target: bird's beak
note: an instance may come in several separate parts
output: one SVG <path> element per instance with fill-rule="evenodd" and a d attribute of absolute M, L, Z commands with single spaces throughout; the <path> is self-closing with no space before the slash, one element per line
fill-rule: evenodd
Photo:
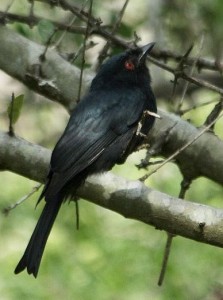
<path fill-rule="evenodd" d="M 139 56 L 138 60 L 138 64 L 143 63 L 141 62 L 145 61 L 147 54 L 151 51 L 155 44 L 155 42 L 152 42 L 140 48 L 141 52 L 141 54 Z"/>

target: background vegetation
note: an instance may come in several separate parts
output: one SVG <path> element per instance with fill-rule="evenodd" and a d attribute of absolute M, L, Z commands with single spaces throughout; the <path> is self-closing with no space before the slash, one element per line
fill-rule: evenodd
<path fill-rule="evenodd" d="M 15 276 L 13 270 L 25 247 L 41 210 L 40 206 L 34 210 L 39 193 L 35 193 L 30 199 L 6 215 L 0 215 L 0 298 L 5 300 L 24 299 L 110 299 L 223 299 L 223 260 L 222 249 L 177 237 L 173 240 L 173 245 L 164 285 L 158 288 L 157 284 L 166 238 L 166 233 L 132 220 L 127 220 L 116 214 L 83 200 L 80 204 L 81 224 L 79 232 L 75 228 L 74 204 L 64 205 L 61 211 L 49 240 L 37 281 L 25 273 Z M 219 0 L 207 1 L 132 1 L 128 3 L 118 34 L 127 40 L 133 39 L 136 34 L 142 39 L 141 44 L 156 40 L 159 48 L 173 51 L 184 54 L 191 44 L 194 44 L 193 55 L 204 57 L 210 57 L 220 64 L 222 53 L 223 3 Z M 8 130 L 7 108 L 12 93 L 25 95 L 25 101 L 20 118 L 16 125 L 16 134 L 30 141 L 52 148 L 63 130 L 69 115 L 63 107 L 34 93 L 1 71 L 0 76 L 1 99 L 0 104 L 0 130 Z M 219 98 L 216 93 L 193 86 L 189 86 L 183 104 L 182 110 L 195 105 L 199 107 L 182 116 L 197 126 L 202 125 Z M 159 107 L 174 112 L 182 94 L 184 82 L 180 83 L 173 96 L 172 76 L 153 65 L 151 69 L 153 84 Z M 36 183 L 20 176 L 7 172 L 0 172 L 0 183 L 1 209 L 3 209 L 30 192 Z M 186 198 L 218 207 L 222 207 L 222 186 L 203 178 L 199 178 L 191 185 Z M 176 165 L 169 163 L 146 181 L 149 186 L 174 196 L 178 196 L 182 177 Z M 54 28 L 51 22 L 41 21 L 32 28 L 20 22 L 15 22 L 7 25 L 26 37 L 39 43 L 45 44 Z M 102 20 L 105 25 L 114 23 L 123 4 L 119 1 L 104 1 L 94 0 L 93 13 Z M 72 17 L 70 13 L 48 5 L 39 1 L 35 1 L 34 12 L 38 16 L 68 24 Z M 138 170 L 135 166 L 144 155 L 143 151 L 131 156 L 124 166 L 116 166 L 113 171 L 129 179 L 138 179 L 146 171 Z M 66 33 L 57 47 L 65 55 L 76 53 L 83 43 L 83 35 Z M 85 72 L 93 72 L 97 65 L 97 56 L 105 41 L 94 35 L 91 39 L 96 45 L 87 51 Z M 1 0 L 0 7 L 1 11 L 24 15 L 30 15 L 30 1 L 14 1 L 10 7 L 11 1 Z M 206 71 L 198 75 L 222 87 L 222 76 L 220 72 Z M 222 121 L 216 125 L 216 134 L 223 138 Z M 57 32 L 52 43 L 57 44 L 61 37 L 61 32 Z M 73 5 L 83 5 L 82 1 L 72 0 Z M 116 47 L 112 47 L 111 54 L 121 50 Z M 80 66 L 81 62 L 79 57 L 73 64 Z M 77 18 L 75 25 L 83 25 Z M 198 106 L 206 102 L 212 102 L 208 105 Z"/>

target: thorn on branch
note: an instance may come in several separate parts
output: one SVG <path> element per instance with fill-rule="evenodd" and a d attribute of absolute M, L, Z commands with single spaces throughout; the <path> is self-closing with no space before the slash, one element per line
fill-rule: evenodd
<path fill-rule="evenodd" d="M 204 222 L 200 222 L 198 225 L 201 233 L 204 233 L 204 229 L 206 225 L 206 223 Z"/>
<path fill-rule="evenodd" d="M 223 109 L 223 98 L 221 97 L 220 101 L 217 103 L 206 119 L 204 123 L 204 126 L 207 126 L 215 120 L 220 114 Z M 214 130 L 215 123 L 214 122 L 210 128 L 211 131 L 215 131 Z"/>
<path fill-rule="evenodd" d="M 38 89 L 39 93 L 46 94 L 46 91 L 48 95 L 58 101 L 60 101 L 60 91 L 59 91 L 57 86 L 55 83 L 54 79 L 52 80 L 48 80 L 43 78 L 37 74 L 35 74 L 28 72 L 30 73 L 26 73 L 26 79 L 27 85 L 32 87 Z"/>
<path fill-rule="evenodd" d="M 180 59 L 179 66 L 178 64 L 179 69 L 183 69 L 185 66 L 187 59 L 189 56 L 194 46 L 195 45 L 191 44 L 185 54 L 183 55 L 181 61 Z"/>

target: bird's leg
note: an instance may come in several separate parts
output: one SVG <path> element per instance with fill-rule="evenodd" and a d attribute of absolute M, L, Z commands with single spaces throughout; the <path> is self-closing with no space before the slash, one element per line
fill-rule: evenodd
<path fill-rule="evenodd" d="M 146 135 L 145 134 L 141 132 L 141 129 L 143 125 L 143 117 L 139 122 L 137 127 L 136 136 L 140 136 L 144 138 L 146 138 Z"/>
<path fill-rule="evenodd" d="M 162 118 L 156 113 L 152 112 L 148 110 L 145 110 L 142 115 L 142 117 L 138 124 L 137 130 L 136 133 L 137 136 L 142 136 L 140 137 L 146 138 L 147 136 L 147 135 L 141 132 L 142 127 L 146 117 L 148 116 L 152 116 L 156 118 L 160 118 L 158 119 Z"/>
<path fill-rule="evenodd" d="M 143 116 L 145 117 L 148 116 L 152 116 L 156 118 L 161 119 L 160 115 L 154 112 L 148 111 L 150 110 L 146 110 L 143 112 Z"/>

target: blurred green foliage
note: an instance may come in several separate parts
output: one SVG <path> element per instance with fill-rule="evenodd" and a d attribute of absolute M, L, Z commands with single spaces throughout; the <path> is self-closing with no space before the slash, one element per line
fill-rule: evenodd
<path fill-rule="evenodd" d="M 222 249 L 200 244 L 177 236 L 174 240 L 164 286 L 159 288 L 157 284 L 166 237 L 165 233 L 141 223 L 126 219 L 114 213 L 84 201 L 80 201 L 81 224 L 79 232 L 75 228 L 75 208 L 73 203 L 64 205 L 55 224 L 45 251 L 38 278 L 35 279 L 25 273 L 15 276 L 13 271 L 28 241 L 41 210 L 43 203 L 35 210 L 34 209 L 39 194 L 36 194 L 22 205 L 10 212 L 8 216 L 0 215 L 0 299 L 6 300 L 53 299 L 109 300 L 180 299 L 222 299 L 223 291 L 223 257 Z M 221 53 L 220 42 L 223 5 L 223 1 L 130 1 L 119 32 L 121 36 L 131 39 L 135 30 L 142 38 L 159 40 L 161 45 L 168 45 L 179 52 L 184 52 L 186 46 L 197 40 L 205 29 L 208 36 L 205 40 L 205 46 L 201 54 L 216 56 L 217 52 Z M 58 105 L 45 100 L 20 86 L 18 91 L 25 94 L 26 101 L 16 126 L 16 134 L 31 141 L 52 148 L 66 124 L 69 115 Z M 11 173 L 0 172 L 1 209 L 13 203 L 28 193 L 36 183 Z M 222 197 L 222 187 L 207 179 L 199 178 L 192 185 L 187 194 L 187 199 L 223 208 Z M 178 195 L 182 178 L 178 168 L 172 163 L 164 167 L 146 182 L 149 186 L 174 196 Z M 27 25 L 17 23 L 10 25 L 14 30 L 40 43 L 45 43 L 53 29 L 52 24 L 44 21 L 31 30 Z M 114 21 L 121 6 L 120 1 L 104 1 L 94 0 L 94 13 L 107 24 Z M 131 156 L 124 166 L 116 166 L 112 171 L 129 179 L 138 179 L 146 171 L 138 171 L 135 165 L 145 155 L 143 151 Z M 35 2 L 34 12 L 40 16 L 69 23 L 71 16 L 57 8 L 49 8 L 40 2 Z M 185 98 L 184 109 L 216 98 L 214 94 L 199 89 Z M 197 126 L 201 126 L 215 103 L 188 112 L 184 117 Z M 65 34 L 59 50 L 68 52 L 77 51 L 83 40 L 81 35 Z M 2 130 L 7 130 L 8 123 L 7 114 L 7 107 L 13 87 L 8 85 L 6 95 L 2 100 L 0 125 Z M 9 11 L 24 14 L 29 12 L 29 3 L 25 1 L 14 1 Z M 87 61 L 90 65 L 96 61 L 94 59 L 100 48 L 88 50 Z M 223 138 L 222 121 L 217 124 L 217 134 Z M 163 99 L 158 99 L 159 106 L 167 108 L 171 106 Z M 1 0 L 0 8 L 4 9 L 9 2 L 8 0 Z M 63 34 L 57 33 L 55 41 Z M 96 43 L 101 39 L 95 36 Z M 81 25 L 80 21 L 76 20 L 76 24 Z M 73 3 L 83 3 L 73 0 Z M 213 51 L 216 47 L 219 51 Z"/>

